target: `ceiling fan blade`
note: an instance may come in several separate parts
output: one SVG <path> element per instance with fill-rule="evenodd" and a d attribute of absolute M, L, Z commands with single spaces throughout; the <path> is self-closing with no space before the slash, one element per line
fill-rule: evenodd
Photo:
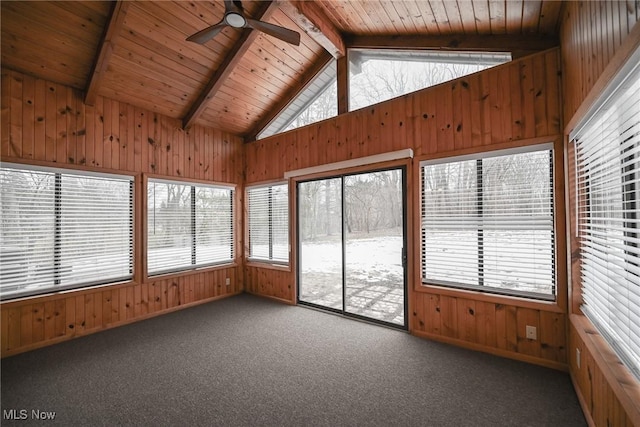
<path fill-rule="evenodd" d="M 299 46 L 300 42 L 300 35 L 298 32 L 282 27 L 262 21 L 246 18 L 248 27 L 257 30 L 286 42 L 294 45 Z"/>
<path fill-rule="evenodd" d="M 244 12 L 243 7 L 241 1 L 237 0 L 224 0 L 225 10 L 225 14 L 230 12 L 234 12 L 239 14 L 244 16 Z"/>
<path fill-rule="evenodd" d="M 205 43 L 211 39 L 220 32 L 223 28 L 227 26 L 224 20 L 218 23 L 204 29 L 190 36 L 185 40 L 201 44 Z"/>

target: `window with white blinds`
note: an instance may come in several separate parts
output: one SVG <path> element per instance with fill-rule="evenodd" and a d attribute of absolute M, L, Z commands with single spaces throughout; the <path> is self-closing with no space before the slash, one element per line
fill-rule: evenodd
<path fill-rule="evenodd" d="M 422 278 L 425 283 L 466 288 L 488 292 L 550 300 L 556 298 L 553 187 L 553 155 L 550 146 L 538 147 L 534 151 L 510 153 L 503 152 L 483 153 L 481 158 L 458 158 L 453 161 L 429 161 L 421 163 L 422 181 L 422 205 L 421 256 Z"/>
<path fill-rule="evenodd" d="M 59 170 L 20 165 L 3 164 L 0 169 L 2 186 L 0 206 L 2 226 L 1 230 L 0 291 L 3 299 L 85 286 L 131 280 L 133 272 L 133 177 Z"/>
<path fill-rule="evenodd" d="M 154 275 L 218 264 L 232 262 L 234 257 L 233 202 L 233 189 L 229 187 L 213 186 L 155 179 L 149 179 L 147 195 L 148 199 L 147 238 L 147 270 L 150 275 Z"/>
<path fill-rule="evenodd" d="M 287 264 L 289 260 L 289 232 L 288 209 L 288 188 L 287 184 L 252 187 L 247 189 L 248 207 L 248 222 L 249 260 L 264 261 Z"/>
<path fill-rule="evenodd" d="M 576 157 L 578 219 L 577 219 L 581 258 L 581 282 L 583 301 L 582 310 L 593 323 L 633 373 L 640 379 L 640 64 L 640 50 L 635 60 L 623 68 L 624 72 L 620 74 L 606 92 L 606 99 L 600 103 L 571 137 L 575 145 Z"/>

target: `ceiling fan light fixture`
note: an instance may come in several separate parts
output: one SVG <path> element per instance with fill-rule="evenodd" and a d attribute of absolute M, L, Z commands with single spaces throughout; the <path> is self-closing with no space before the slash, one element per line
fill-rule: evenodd
<path fill-rule="evenodd" d="M 236 12 L 230 12 L 226 14 L 224 19 L 227 24 L 232 27 L 237 28 L 241 28 L 245 27 L 246 23 L 246 19 L 240 14 Z"/>
<path fill-rule="evenodd" d="M 284 27 L 254 19 L 245 16 L 244 11 L 242 7 L 241 0 L 224 0 L 225 8 L 225 12 L 221 21 L 195 33 L 187 38 L 187 41 L 203 44 L 207 42 L 222 31 L 226 27 L 230 27 L 238 29 L 247 28 L 261 32 L 296 46 L 300 45 L 300 34 L 297 32 Z M 261 17 L 264 13 L 260 13 Z"/>

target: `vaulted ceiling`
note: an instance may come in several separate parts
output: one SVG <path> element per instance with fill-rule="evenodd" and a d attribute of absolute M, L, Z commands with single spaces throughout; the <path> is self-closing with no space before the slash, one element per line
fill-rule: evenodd
<path fill-rule="evenodd" d="M 185 41 L 188 36 L 221 20 L 224 13 L 224 1 L 47 1 L 1 1 L 1 66 L 83 90 L 89 106 L 101 95 L 182 120 L 185 127 L 198 123 L 243 136 L 254 134 L 296 95 L 331 58 L 343 58 L 350 47 L 443 49 L 511 51 L 517 56 L 556 45 L 561 3 L 557 1 L 419 0 L 388 0 L 242 1 L 247 15 L 301 32 L 300 46 L 294 46 L 256 31 L 227 28 L 203 45 Z"/>

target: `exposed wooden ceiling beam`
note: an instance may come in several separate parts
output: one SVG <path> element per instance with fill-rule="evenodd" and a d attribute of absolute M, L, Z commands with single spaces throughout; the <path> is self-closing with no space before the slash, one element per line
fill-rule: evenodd
<path fill-rule="evenodd" d="M 90 78 L 87 84 L 85 94 L 85 104 L 94 106 L 98 92 L 109 63 L 110 58 L 113 52 L 114 42 L 121 30 L 130 2 L 125 0 L 119 0 L 114 3 L 111 15 L 104 32 L 97 55 L 94 61 Z"/>
<path fill-rule="evenodd" d="M 559 38 L 551 36 L 531 35 L 463 35 L 441 36 L 399 35 L 375 36 L 362 36 L 350 35 L 345 37 L 346 48 L 395 49 L 424 49 L 485 51 L 504 52 L 511 52 L 514 59 L 527 54 L 544 50 L 559 46 Z"/>
<path fill-rule="evenodd" d="M 270 109 L 268 114 L 259 121 L 245 136 L 245 142 L 255 141 L 259 133 L 266 127 L 284 110 L 295 100 L 295 98 L 311 84 L 315 78 L 334 57 L 327 52 L 323 52 L 320 58 L 308 69 L 299 82 L 295 85 L 291 86 L 280 102 Z"/>
<path fill-rule="evenodd" d="M 314 2 L 306 1 L 283 1 L 280 6 L 284 13 L 291 19 L 314 40 L 332 55 L 336 59 L 346 55 L 346 47 L 340 32 L 326 14 L 320 5 Z"/>
<path fill-rule="evenodd" d="M 258 36 L 258 32 L 248 28 L 243 29 L 240 37 L 236 42 L 230 52 L 227 53 L 223 61 L 215 72 L 203 91 L 199 95 L 183 119 L 182 123 L 185 130 L 193 125 L 195 121 L 203 112 L 206 108 L 207 102 L 213 98 L 233 69 L 250 47 L 255 38 Z M 261 2 L 258 9 L 252 18 L 256 20 L 267 20 L 276 9 L 278 7 L 276 2 L 272 1 Z"/>

